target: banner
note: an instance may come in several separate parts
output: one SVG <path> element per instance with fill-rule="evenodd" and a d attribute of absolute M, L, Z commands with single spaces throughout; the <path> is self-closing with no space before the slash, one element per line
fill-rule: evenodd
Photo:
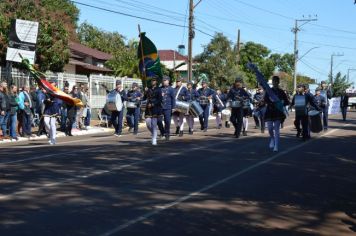
<path fill-rule="evenodd" d="M 335 97 L 329 100 L 329 107 L 328 114 L 339 114 L 341 113 L 340 109 L 340 105 L 341 97 Z"/>

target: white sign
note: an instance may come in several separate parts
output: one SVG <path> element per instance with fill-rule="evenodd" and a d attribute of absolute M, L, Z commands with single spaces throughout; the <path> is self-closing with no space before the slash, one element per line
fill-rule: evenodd
<path fill-rule="evenodd" d="M 34 64 L 35 54 L 35 49 L 38 35 L 38 31 L 39 23 L 37 22 L 17 19 L 11 21 L 11 27 L 9 35 L 9 45 L 7 51 L 6 60 L 10 61 L 19 62 L 23 61 L 21 60 L 20 53 L 23 58 L 27 58 L 31 64 Z"/>
<path fill-rule="evenodd" d="M 329 100 L 329 102 L 330 105 L 329 106 L 328 114 L 340 114 L 340 103 L 341 99 L 340 97 L 336 97 Z"/>

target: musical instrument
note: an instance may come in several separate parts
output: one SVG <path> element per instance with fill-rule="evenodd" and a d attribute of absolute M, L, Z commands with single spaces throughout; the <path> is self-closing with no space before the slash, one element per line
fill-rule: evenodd
<path fill-rule="evenodd" d="M 117 92 L 115 90 L 111 92 L 107 95 L 107 97 L 106 102 L 107 106 L 110 111 L 121 111 L 123 107 L 123 103 L 121 99 L 121 95 Z"/>
<path fill-rule="evenodd" d="M 229 109 L 226 109 L 222 110 L 222 120 L 225 121 L 229 121 L 231 116 L 231 111 Z"/>
<path fill-rule="evenodd" d="M 205 96 L 201 96 L 200 98 L 199 96 L 199 101 L 200 105 L 208 105 L 209 103 L 209 98 Z"/>
<path fill-rule="evenodd" d="M 138 103 L 134 102 L 127 101 L 126 103 L 126 107 L 129 108 L 137 108 L 137 104 Z"/>
<path fill-rule="evenodd" d="M 294 100 L 295 107 L 295 111 L 297 116 L 302 116 L 307 115 L 307 108 L 306 99 L 304 95 L 295 95 L 295 102 Z"/>
<path fill-rule="evenodd" d="M 140 106 L 141 112 L 144 112 L 146 109 L 147 104 L 147 100 L 143 100 L 145 101 L 141 101 Z"/>
<path fill-rule="evenodd" d="M 203 110 L 199 103 L 200 102 L 194 101 L 193 100 L 190 104 L 190 111 L 189 109 L 190 114 L 194 116 L 194 117 L 198 117 L 203 114 L 204 111 Z"/>
<path fill-rule="evenodd" d="M 219 95 L 217 94 L 215 95 L 217 100 L 218 101 L 220 106 L 223 107 L 224 107 L 224 105 L 220 98 L 219 99 Z"/>
<path fill-rule="evenodd" d="M 310 131 L 314 133 L 318 133 L 322 131 L 323 127 L 322 125 L 322 121 L 320 112 L 315 110 L 312 110 L 308 112 L 308 114 L 310 121 Z"/>
<path fill-rule="evenodd" d="M 231 108 L 231 101 L 227 101 L 226 104 L 226 108 Z"/>
<path fill-rule="evenodd" d="M 176 102 L 176 106 L 175 106 L 174 110 L 181 113 L 188 114 L 190 109 L 190 104 L 188 102 L 182 101 L 177 100 Z"/>
<path fill-rule="evenodd" d="M 251 108 L 250 101 L 249 99 L 245 99 L 243 102 L 243 109 L 250 109 Z"/>
<path fill-rule="evenodd" d="M 240 100 L 233 100 L 235 101 L 230 101 L 230 107 L 233 108 L 241 108 L 242 106 L 242 104 Z"/>

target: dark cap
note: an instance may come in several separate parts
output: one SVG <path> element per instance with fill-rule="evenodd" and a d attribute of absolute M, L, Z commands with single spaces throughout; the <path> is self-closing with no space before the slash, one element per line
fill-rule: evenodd
<path fill-rule="evenodd" d="M 120 80 L 116 80 L 116 85 L 121 85 L 122 83 L 122 81 Z"/>
<path fill-rule="evenodd" d="M 132 87 L 138 87 L 138 83 L 134 82 L 132 83 Z"/>
<path fill-rule="evenodd" d="M 163 81 L 166 81 L 164 80 L 168 81 L 167 80 L 170 81 L 170 77 L 168 76 L 163 76 Z"/>
<path fill-rule="evenodd" d="M 242 83 L 243 81 L 244 80 L 240 77 L 236 77 L 235 79 L 235 83 L 239 82 Z"/>
<path fill-rule="evenodd" d="M 176 82 L 182 82 L 182 77 L 181 79 L 180 77 L 176 79 Z"/>
<path fill-rule="evenodd" d="M 189 81 L 188 83 L 187 81 L 187 85 L 193 85 L 193 82 Z"/>
<path fill-rule="evenodd" d="M 321 84 L 326 84 L 326 81 L 321 81 Z"/>

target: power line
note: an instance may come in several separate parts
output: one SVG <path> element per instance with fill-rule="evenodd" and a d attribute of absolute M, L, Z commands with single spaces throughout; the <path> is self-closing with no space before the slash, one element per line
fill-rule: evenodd
<path fill-rule="evenodd" d="M 324 72 L 322 72 L 319 68 L 315 68 L 317 67 L 311 65 L 311 64 L 307 62 L 303 59 L 301 59 L 300 62 L 301 62 L 310 69 L 316 72 L 321 75 L 328 76 L 328 74 Z"/>
<path fill-rule="evenodd" d="M 356 48 L 348 47 L 337 45 L 328 44 L 318 43 L 306 41 L 301 41 L 301 40 L 298 42 L 309 44 L 322 46 L 331 47 L 343 49 L 356 50 Z"/>
<path fill-rule="evenodd" d="M 178 27 L 183 28 L 187 28 L 187 26 L 163 21 L 157 20 L 139 16 L 118 11 L 108 9 L 101 7 L 95 6 L 88 4 L 83 3 L 75 1 L 72 1 L 72 2 L 77 4 L 95 9 L 104 11 L 117 14 L 122 15 L 133 18 L 149 21 L 162 24 Z M 213 37 L 215 37 L 214 36 L 199 29 L 195 29 L 199 32 L 208 36 Z"/>

